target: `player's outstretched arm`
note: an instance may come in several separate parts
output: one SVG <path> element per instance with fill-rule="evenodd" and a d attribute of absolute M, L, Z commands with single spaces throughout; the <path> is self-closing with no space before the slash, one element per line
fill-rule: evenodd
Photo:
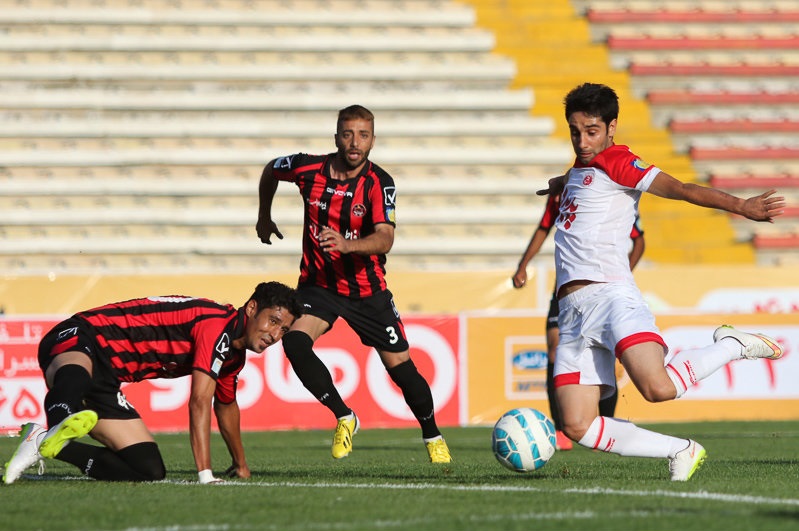
<path fill-rule="evenodd" d="M 274 235 L 283 240 L 283 236 L 271 217 L 271 210 L 273 201 L 279 182 L 273 175 L 273 167 L 275 160 L 268 163 L 264 168 L 259 184 L 259 204 L 258 219 L 256 225 L 256 232 L 262 243 L 271 244 L 271 236 Z"/>
<path fill-rule="evenodd" d="M 717 189 L 690 183 L 684 183 L 662 171 L 654 179 L 648 190 L 655 195 L 669 199 L 682 200 L 700 206 L 719 209 L 746 217 L 751 220 L 773 222 L 773 218 L 782 214 L 786 203 L 783 196 L 773 197 L 776 191 L 771 190 L 759 195 L 745 199 L 734 196 Z"/>

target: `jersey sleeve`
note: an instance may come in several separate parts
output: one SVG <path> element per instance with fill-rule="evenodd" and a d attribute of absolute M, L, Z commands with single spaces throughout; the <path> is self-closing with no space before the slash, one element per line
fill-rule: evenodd
<path fill-rule="evenodd" d="M 386 223 L 396 227 L 396 188 L 393 179 L 386 172 L 379 172 L 374 184 L 369 191 L 369 200 L 372 206 L 371 212 L 373 224 Z"/>
<path fill-rule="evenodd" d="M 644 233 L 640 220 L 640 216 L 637 215 L 633 224 L 630 236 L 631 239 L 635 239 L 643 235 Z"/>
<path fill-rule="evenodd" d="M 283 156 L 276 158 L 273 165 L 272 171 L 273 177 L 281 181 L 295 182 L 303 167 L 307 159 L 308 155 L 302 153 L 294 154 L 293 155 Z"/>
<path fill-rule="evenodd" d="M 547 200 L 544 212 L 539 223 L 539 228 L 549 231 L 554 225 L 559 213 L 560 195 L 553 195 L 551 194 L 547 196 Z"/>
<path fill-rule="evenodd" d="M 647 163 L 629 150 L 626 146 L 617 145 L 609 148 L 598 155 L 593 162 L 615 182 L 622 186 L 646 192 L 654 178 L 661 170 L 655 166 Z"/>
<path fill-rule="evenodd" d="M 241 362 L 236 362 L 232 368 L 227 368 L 217 380 L 217 386 L 215 390 L 215 399 L 222 403 L 227 404 L 232 403 L 236 398 L 236 394 L 238 378 L 238 374 L 243 368 L 246 357 L 246 352 L 241 355 Z"/>
<path fill-rule="evenodd" d="M 225 329 L 228 320 L 223 318 L 207 318 L 196 325 L 193 334 L 195 345 L 195 353 L 192 369 L 204 372 L 216 380 L 219 378 L 222 367 L 231 354 L 231 336 Z"/>

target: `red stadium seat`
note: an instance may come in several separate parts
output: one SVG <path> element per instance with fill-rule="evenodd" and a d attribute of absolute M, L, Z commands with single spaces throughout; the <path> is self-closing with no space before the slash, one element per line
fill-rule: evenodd
<path fill-rule="evenodd" d="M 777 21 L 786 23 L 799 22 L 799 9 L 767 9 L 762 11 L 729 9 L 722 11 L 714 11 L 703 9 L 679 10 L 666 8 L 662 9 L 633 10 L 621 9 L 616 10 L 594 9 L 589 8 L 586 14 L 590 23 L 603 24 L 642 23 L 646 24 L 659 23 L 752 23 Z"/>
<path fill-rule="evenodd" d="M 722 106 L 737 105 L 747 106 L 752 105 L 774 105 L 799 104 L 799 90 L 768 92 L 760 90 L 755 90 L 747 92 L 730 91 L 726 90 L 700 91 L 685 89 L 678 89 L 674 90 L 654 90 L 649 92 L 646 97 L 647 101 L 653 105 L 718 105 Z"/>
<path fill-rule="evenodd" d="M 648 36 L 632 37 L 625 37 L 610 35 L 606 41 L 611 50 L 626 51 L 643 50 L 756 50 L 799 49 L 799 35 L 775 38 L 755 36 L 747 37 L 725 37 L 727 36 L 694 38 L 687 36 L 661 38 Z"/>
<path fill-rule="evenodd" d="M 675 76 L 700 77 L 716 76 L 721 77 L 790 77 L 799 76 L 799 65 L 788 65 L 779 63 L 765 64 L 757 64 L 745 63 L 732 65 L 728 64 L 717 64 L 695 63 L 684 64 L 668 63 L 647 64 L 639 63 L 634 63 L 629 66 L 630 74 L 636 76 L 664 76 L 671 77 Z"/>
<path fill-rule="evenodd" d="M 789 147 L 763 147 L 751 148 L 735 146 L 736 147 L 695 147 L 690 148 L 690 155 L 692 159 L 697 160 L 774 160 L 799 159 L 799 148 Z"/>
<path fill-rule="evenodd" d="M 737 133 L 757 133 L 761 132 L 774 133 L 799 133 L 799 121 L 786 119 L 755 120 L 747 118 L 725 120 L 705 119 L 692 120 L 682 119 L 675 119 L 669 122 L 669 128 L 672 133 L 683 134 L 691 134 L 728 133 L 733 131 Z"/>
<path fill-rule="evenodd" d="M 773 188 L 778 190 L 782 189 L 799 188 L 799 175 L 786 175 L 752 175 L 730 176 L 711 175 L 709 179 L 709 184 L 714 187 L 729 190 L 756 188 L 762 188 L 766 189 Z"/>
<path fill-rule="evenodd" d="M 763 250 L 768 249 L 795 249 L 799 248 L 799 234 L 760 235 L 756 234 L 753 238 L 753 244 L 755 248 Z"/>

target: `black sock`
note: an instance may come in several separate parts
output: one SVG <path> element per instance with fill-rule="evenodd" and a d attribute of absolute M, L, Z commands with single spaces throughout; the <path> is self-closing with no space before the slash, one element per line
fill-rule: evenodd
<path fill-rule="evenodd" d="M 562 430 L 562 420 L 560 415 L 559 406 L 556 395 L 554 383 L 554 363 L 548 361 L 546 379 L 546 387 L 549 404 L 550 412 L 554 426 L 556 430 Z"/>
<path fill-rule="evenodd" d="M 412 360 L 408 360 L 387 370 L 391 378 L 402 391 L 406 402 L 421 426 L 423 438 L 428 439 L 441 435 L 435 421 L 433 397 L 428 383 L 418 371 Z"/>
<path fill-rule="evenodd" d="M 294 371 L 306 389 L 321 403 L 333 412 L 338 419 L 349 414 L 353 411 L 345 404 L 334 385 L 332 377 L 329 371 L 322 361 L 317 357 L 313 350 L 313 341 L 305 332 L 291 331 L 283 335 L 282 342 L 285 353 Z"/>
<path fill-rule="evenodd" d="M 607 417 L 612 417 L 615 415 L 615 411 L 618 397 L 618 390 L 615 388 L 613 393 L 610 397 L 600 400 L 599 405 L 599 412 L 600 416 Z"/>
<path fill-rule="evenodd" d="M 77 467 L 86 475 L 97 480 L 112 481 L 152 481 L 164 479 L 166 473 L 164 464 L 157 444 L 153 442 L 146 442 L 134 444 L 116 452 L 104 446 L 98 446 L 72 441 L 57 454 L 57 459 L 71 464 Z"/>
<path fill-rule="evenodd" d="M 90 389 L 92 382 L 92 377 L 84 367 L 74 364 L 69 364 L 61 367 L 55 373 L 52 387 L 47 393 L 44 400 L 45 411 L 47 419 L 48 427 L 52 427 L 74 413 L 84 409 L 83 398 Z"/>

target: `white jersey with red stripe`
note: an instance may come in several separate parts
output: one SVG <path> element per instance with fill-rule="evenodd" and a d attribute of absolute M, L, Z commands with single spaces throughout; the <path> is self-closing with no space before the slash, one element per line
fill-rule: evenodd
<path fill-rule="evenodd" d="M 630 235 L 630 228 L 635 222 L 641 194 L 647 190 L 660 169 L 644 162 L 623 145 L 613 145 L 596 155 L 588 165 L 577 163 L 568 171 L 564 190 L 562 194 L 559 214 L 555 224 L 557 230 L 554 237 L 556 245 L 555 253 L 557 288 L 573 280 L 587 280 L 599 282 L 633 282 L 628 256 Z"/>

